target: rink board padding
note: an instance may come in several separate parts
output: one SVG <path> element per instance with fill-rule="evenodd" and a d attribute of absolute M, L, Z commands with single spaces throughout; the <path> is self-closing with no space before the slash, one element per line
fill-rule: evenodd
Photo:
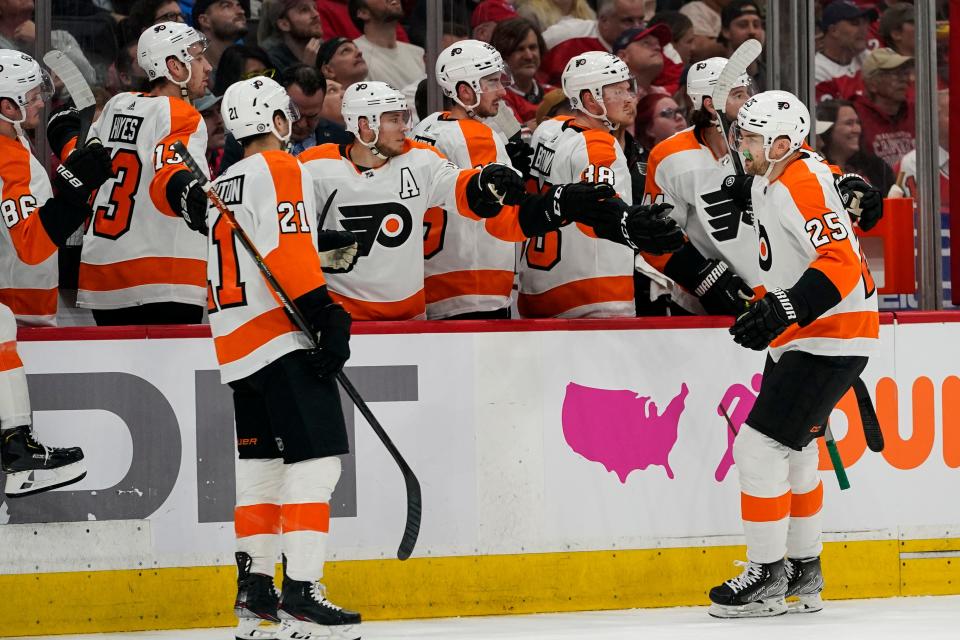
<path fill-rule="evenodd" d="M 347 373 L 418 476 L 424 490 L 421 536 L 411 561 L 394 560 L 406 516 L 403 484 L 396 466 L 358 412 L 345 412 L 351 448 L 331 504 L 330 556 L 325 579 L 334 601 L 359 610 L 370 620 L 705 604 L 708 589 L 738 572 L 732 561 L 743 557 L 737 474 L 726 415 L 737 430 L 745 421 L 761 383 L 764 354 L 737 348 L 723 318 L 357 323 Z M 231 626 L 236 571 L 233 564 L 234 448 L 233 413 L 229 390 L 220 383 L 208 326 L 21 330 L 19 348 L 28 376 L 37 432 L 53 445 L 83 445 L 90 473 L 79 485 L 0 505 L 0 636 Z M 881 455 L 867 450 L 853 394 L 841 400 L 830 421 L 853 488 L 842 492 L 822 451 L 827 599 L 960 593 L 960 504 L 952 490 L 960 477 L 960 313 L 883 315 L 880 347 L 862 376 L 876 406 L 887 446 Z"/>

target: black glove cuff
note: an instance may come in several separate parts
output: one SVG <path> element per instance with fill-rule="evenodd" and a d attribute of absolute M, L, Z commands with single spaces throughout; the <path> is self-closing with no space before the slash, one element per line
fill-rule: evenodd
<path fill-rule="evenodd" d="M 185 196 L 192 183 L 196 182 L 195 176 L 188 170 L 181 170 L 172 175 L 169 180 L 166 189 L 166 194 L 167 201 L 171 209 L 184 217 L 186 200 Z"/>
<path fill-rule="evenodd" d="M 324 309 L 334 303 L 328 292 L 326 285 L 322 286 L 312 290 L 300 296 L 293 301 L 295 305 L 300 311 L 306 320 L 311 331 L 316 334 L 321 330 L 325 316 Z"/>
<path fill-rule="evenodd" d="M 702 273 L 707 270 L 708 261 L 691 242 L 687 241 L 680 250 L 674 253 L 665 265 L 663 273 L 691 292 L 695 291 L 703 278 Z"/>
<path fill-rule="evenodd" d="M 478 216 L 482 218 L 487 218 L 494 217 L 500 212 L 502 205 L 496 201 L 491 202 L 492 194 L 484 194 L 480 186 L 480 175 L 478 171 L 475 177 L 468 181 L 466 189 L 466 197 L 468 205 L 473 212 Z"/>
<path fill-rule="evenodd" d="M 64 246 L 66 241 L 84 222 L 90 214 L 91 209 L 86 202 L 79 203 L 60 195 L 48 199 L 36 212 L 45 231 L 53 243 L 59 247 Z"/>
<path fill-rule="evenodd" d="M 61 156 L 63 149 L 71 139 L 78 136 L 80 131 L 80 118 L 78 113 L 75 109 L 67 107 L 57 111 L 50 116 L 47 125 L 47 139 L 52 151 L 59 157 Z"/>
<path fill-rule="evenodd" d="M 842 299 L 840 292 L 831 280 L 821 270 L 811 267 L 806 270 L 794 286 L 789 289 L 790 298 L 797 307 L 798 322 L 801 327 L 810 324 L 828 310 L 840 303 Z"/>

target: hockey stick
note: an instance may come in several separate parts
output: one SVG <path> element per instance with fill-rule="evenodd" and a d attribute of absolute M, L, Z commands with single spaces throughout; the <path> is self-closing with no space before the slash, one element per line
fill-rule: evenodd
<path fill-rule="evenodd" d="M 844 465 L 835 441 L 828 421 L 825 426 L 825 443 L 841 490 L 845 490 L 850 488 L 850 484 L 845 470 Z"/>
<path fill-rule="evenodd" d="M 209 180 L 200 169 L 187 149 L 179 140 L 170 145 L 203 188 L 209 200 L 225 218 L 242 246 L 248 253 L 296 326 L 310 341 L 314 348 L 318 347 L 317 340 L 301 312 L 287 295 L 244 230 L 239 226 L 234 215 L 222 201 Z M 417 541 L 421 518 L 421 487 L 416 476 L 347 376 L 341 371 L 337 376 L 337 380 L 372 428 L 401 470 L 407 490 L 407 515 L 404 533 L 397 554 L 399 560 L 406 560 L 411 554 Z"/>
<path fill-rule="evenodd" d="M 858 378 L 852 385 L 857 401 L 866 442 L 871 451 L 880 452 L 884 449 L 884 439 L 880 424 L 869 392 L 862 378 Z"/>
<path fill-rule="evenodd" d="M 741 44 L 728 60 L 718 78 L 712 96 L 713 106 L 717 113 L 723 138 L 737 175 L 743 175 L 744 171 L 739 155 L 731 148 L 728 136 L 729 128 L 725 113 L 725 105 L 737 79 L 745 73 L 747 69 L 759 56 L 762 50 L 762 44 L 757 39 L 750 39 Z"/>
<path fill-rule="evenodd" d="M 46 53 L 43 58 L 44 63 L 60 78 L 69 93 L 80 118 L 80 129 L 77 139 L 77 147 L 86 144 L 86 138 L 94 116 L 96 105 L 95 98 L 87 82 L 74 62 L 62 52 L 54 49 Z"/>

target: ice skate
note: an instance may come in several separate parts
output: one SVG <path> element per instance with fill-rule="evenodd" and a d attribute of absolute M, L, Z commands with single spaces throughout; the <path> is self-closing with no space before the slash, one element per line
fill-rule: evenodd
<path fill-rule="evenodd" d="M 708 611 L 711 616 L 721 618 L 762 617 L 781 615 L 787 612 L 785 597 L 787 589 L 787 579 L 784 560 L 764 564 L 749 562 L 735 561 L 737 565 L 745 567 L 739 576 L 711 589 L 709 595 L 712 604 Z"/>
<path fill-rule="evenodd" d="M 786 598 L 796 597 L 797 601 L 788 601 L 788 608 L 790 613 L 810 613 L 822 610 L 823 604 L 820 594 L 824 585 L 819 555 L 818 557 L 800 559 L 788 558 L 785 562 L 785 572 L 788 579 Z"/>
<path fill-rule="evenodd" d="M 235 634 L 237 640 L 258 640 L 275 638 L 279 627 L 279 620 L 277 613 L 279 595 L 274 585 L 273 577 L 257 573 L 251 573 L 252 559 L 249 554 L 241 552 L 235 554 L 238 567 L 237 594 L 234 611 L 238 619 L 238 624 Z"/>
<path fill-rule="evenodd" d="M 276 636 L 277 640 L 359 640 L 361 617 L 359 613 L 341 608 L 328 600 L 325 594 L 325 588 L 320 582 L 294 581 L 285 575 L 279 605 L 279 614 L 282 624 Z"/>
<path fill-rule="evenodd" d="M 0 441 L 0 460 L 6 479 L 4 492 L 8 498 L 24 497 L 75 483 L 83 479 L 86 474 L 82 450 L 78 447 L 60 448 L 46 446 L 36 440 L 29 425 L 24 425 L 3 431 Z"/>

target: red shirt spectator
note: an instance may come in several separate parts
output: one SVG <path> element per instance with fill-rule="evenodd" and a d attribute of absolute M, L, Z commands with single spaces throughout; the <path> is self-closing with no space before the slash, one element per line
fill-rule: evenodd
<path fill-rule="evenodd" d="M 915 148 L 915 116 L 913 104 L 906 98 L 912 72 L 913 59 L 900 55 L 888 48 L 881 48 L 872 52 L 865 61 L 863 68 L 864 93 L 855 97 L 853 101 L 861 121 L 863 130 L 862 147 L 866 152 L 876 155 L 893 167 L 909 152 Z"/>
<path fill-rule="evenodd" d="M 877 18 L 877 11 L 873 8 L 862 8 L 847 0 L 837 0 L 824 8 L 821 20 L 821 26 L 823 33 L 823 50 L 815 55 L 815 65 L 816 100 L 851 97 L 859 80 L 860 69 L 866 53 L 868 24 Z"/>
<path fill-rule="evenodd" d="M 337 0 L 316 0 L 317 7 L 324 34 L 328 37 L 341 36 L 352 40 L 360 37 L 362 33 L 351 20 L 346 4 Z M 403 27 L 397 24 L 397 41 L 410 42 L 407 34 Z"/>
<path fill-rule="evenodd" d="M 503 0 L 482 0 L 474 10 L 471 16 L 472 37 L 483 42 L 490 42 L 492 34 L 498 23 L 519 17 L 514 8 Z"/>
<path fill-rule="evenodd" d="M 537 76 L 541 61 L 541 57 L 546 48 L 542 37 L 531 21 L 519 17 L 498 23 L 491 36 L 490 44 L 498 50 L 513 77 L 513 85 L 507 88 L 505 100 L 520 122 L 534 128 L 537 108 L 544 98 L 554 87 L 538 81 Z"/>

